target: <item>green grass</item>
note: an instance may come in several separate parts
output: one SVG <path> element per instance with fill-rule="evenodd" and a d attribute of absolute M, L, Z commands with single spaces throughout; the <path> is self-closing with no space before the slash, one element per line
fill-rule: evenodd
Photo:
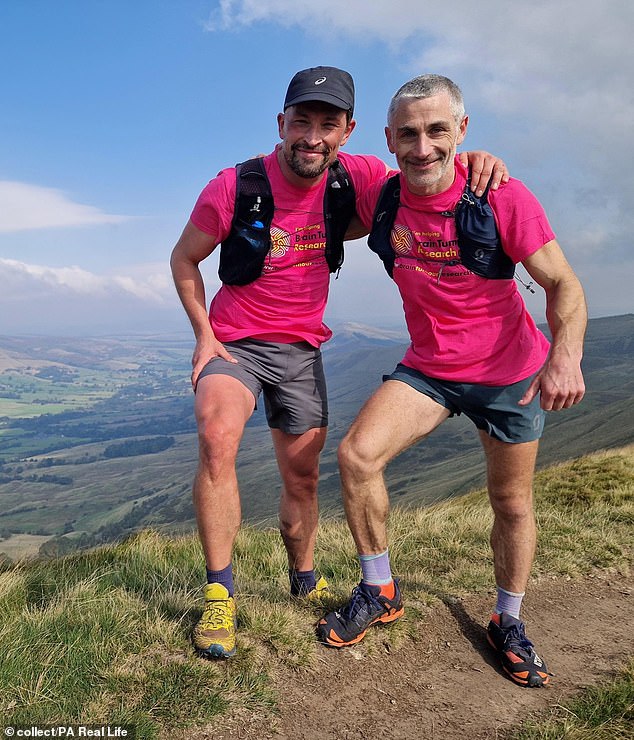
<path fill-rule="evenodd" d="M 268 651 L 247 643 L 236 663 L 220 664 L 195 659 L 187 638 L 200 612 L 196 609 L 202 573 L 198 545 L 193 537 L 170 541 L 148 531 L 121 545 L 47 563 L 35 562 L 14 568 L 0 575 L 1 640 L 6 647 L 0 659 L 0 712 L 6 724 L 68 722 L 135 724 L 139 738 L 157 737 L 160 727 L 175 728 L 202 723 L 233 704 L 269 707 L 272 701 L 262 663 Z M 260 640 L 275 644 L 280 640 L 268 624 L 258 626 Z M 290 632 L 302 633 L 301 627 L 295 624 Z"/>
<path fill-rule="evenodd" d="M 612 681 L 589 689 L 580 697 L 562 706 L 557 707 L 550 716 L 534 721 L 527 722 L 521 730 L 508 736 L 510 740 L 631 740 L 634 736 L 634 661 L 631 661 L 623 670 L 619 671 Z"/>
<path fill-rule="evenodd" d="M 222 712 L 243 708 L 261 712 L 275 708 L 270 675 L 285 668 L 302 669 L 316 665 L 317 655 L 312 626 L 321 611 L 289 600 L 285 554 L 277 531 L 244 526 L 236 544 L 234 562 L 238 599 L 239 652 L 228 662 L 209 662 L 195 658 L 188 637 L 200 614 L 201 585 L 204 577 L 200 547 L 195 536 L 169 538 L 148 530 L 120 544 L 50 561 L 25 561 L 0 573 L 0 714 L 6 724 L 65 722 L 135 724 L 138 738 L 155 738 L 162 732 L 203 725 Z M 540 543 L 534 569 L 534 578 L 578 577 L 597 568 L 626 573 L 632 564 L 631 532 L 634 519 L 634 448 L 584 458 L 541 472 L 536 481 L 536 507 L 539 519 Z M 382 650 L 387 639 L 393 647 L 416 637 L 426 606 L 456 596 L 488 591 L 492 584 L 492 561 L 488 541 L 492 514 L 484 491 L 422 509 L 394 509 L 390 518 L 390 543 L 393 565 L 408 593 L 408 619 L 397 622 L 390 630 L 369 632 L 364 643 L 370 652 Z M 348 527 L 340 520 L 322 521 L 317 548 L 317 564 L 334 589 L 329 607 L 340 603 L 359 578 L 358 563 Z M 524 735 L 520 737 L 618 738 L 631 713 L 632 675 L 631 667 L 610 687 L 598 689 L 608 710 L 597 716 L 598 726 L 610 728 L 605 735 L 576 734 Z M 594 693 L 586 701 L 588 712 L 579 703 L 551 721 L 570 723 L 574 714 L 580 728 L 593 721 L 590 710 L 600 703 Z"/>

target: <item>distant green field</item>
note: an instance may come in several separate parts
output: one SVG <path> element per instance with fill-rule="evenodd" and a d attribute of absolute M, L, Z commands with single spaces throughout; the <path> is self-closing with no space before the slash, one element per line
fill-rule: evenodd
<path fill-rule="evenodd" d="M 30 557 L 37 552 L 39 548 L 49 537 L 43 536 L 20 534 L 16 534 L 5 540 L 0 541 L 0 552 L 4 552 L 10 558 L 15 561 L 21 560 Z"/>
<path fill-rule="evenodd" d="M 123 377 L 114 382 L 107 371 L 96 371 L 88 372 L 81 370 L 75 373 L 72 381 L 57 382 L 53 379 L 41 378 L 26 374 L 19 374 L 9 371 L 0 374 L 0 417 L 7 417 L 11 419 L 37 417 L 43 414 L 57 414 L 68 411 L 84 409 L 99 401 L 110 397 L 129 382 L 129 378 Z"/>

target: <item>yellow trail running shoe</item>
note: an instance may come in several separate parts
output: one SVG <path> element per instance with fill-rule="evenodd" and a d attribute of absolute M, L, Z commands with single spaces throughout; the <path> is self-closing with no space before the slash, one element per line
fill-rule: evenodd
<path fill-rule="evenodd" d="M 307 601 L 316 605 L 320 605 L 323 597 L 327 597 L 331 594 L 328 583 L 322 575 L 317 581 L 315 587 L 304 597 Z"/>
<path fill-rule="evenodd" d="M 193 631 L 192 639 L 195 647 L 204 657 L 213 658 L 228 658 L 234 655 L 236 651 L 236 609 L 235 600 L 229 596 L 228 590 L 221 584 L 217 583 L 206 584 L 204 593 L 205 597 L 205 603 L 202 616 Z"/>

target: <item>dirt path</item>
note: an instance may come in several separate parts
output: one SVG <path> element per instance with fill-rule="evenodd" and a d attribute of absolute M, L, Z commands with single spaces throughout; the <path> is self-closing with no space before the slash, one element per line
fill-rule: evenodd
<path fill-rule="evenodd" d="M 194 738 L 261 740 L 360 740 L 385 737 L 394 740 L 442 740 L 494 738 L 531 714 L 542 712 L 579 692 L 582 688 L 605 679 L 634 654 L 634 579 L 602 574 L 579 581 L 556 580 L 533 588 L 525 600 L 522 616 L 537 647 L 556 676 L 548 688 L 528 689 L 518 687 L 505 677 L 490 652 L 483 627 L 488 621 L 491 598 L 472 598 L 433 609 L 422 640 L 381 655 L 369 656 L 362 646 L 339 651 L 321 647 L 316 669 L 282 673 L 275 681 L 280 700 L 278 716 L 270 717 L 245 713 L 228 718 L 224 733 L 199 731 L 190 735 Z"/>

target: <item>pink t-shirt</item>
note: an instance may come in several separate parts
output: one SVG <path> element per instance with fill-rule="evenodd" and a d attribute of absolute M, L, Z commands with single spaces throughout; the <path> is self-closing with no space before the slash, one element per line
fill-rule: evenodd
<path fill-rule="evenodd" d="M 211 302 L 210 319 L 215 336 L 222 342 L 249 337 L 270 341 L 288 343 L 304 340 L 317 347 L 333 335 L 323 320 L 328 295 L 330 274 L 325 257 L 325 235 L 323 204 L 327 177 L 309 189 L 295 187 L 282 175 L 275 150 L 263 160 L 274 197 L 275 211 L 271 227 L 271 249 L 266 259 L 262 276 L 246 286 L 222 285 Z M 230 232 L 234 209 L 236 184 L 235 167 L 221 171 L 202 191 L 191 215 L 191 221 L 198 228 L 222 241 Z M 378 157 L 346 154 L 341 151 L 338 156 L 351 177 L 358 197 L 373 183 L 382 179 L 387 168 Z"/>
<path fill-rule="evenodd" d="M 460 258 L 454 219 L 441 213 L 453 209 L 462 194 L 466 180 L 466 169 L 456 159 L 456 177 L 452 186 L 442 193 L 430 196 L 416 196 L 410 193 L 401 175 L 401 203 L 390 238 L 396 254 L 393 276 L 401 294 L 411 343 L 402 363 L 429 376 L 451 381 L 495 385 L 506 385 L 527 378 L 543 365 L 549 349 L 548 340 L 537 328 L 525 305 L 514 280 L 492 280 L 475 275 L 460 264 L 446 264 Z M 489 193 L 488 199 L 494 213 L 504 250 L 515 263 L 521 262 L 555 237 L 542 208 L 531 192 L 519 180 L 511 179 L 509 183 Z M 357 212 L 364 224 L 369 228 L 382 184 L 375 184 L 357 201 Z"/>

